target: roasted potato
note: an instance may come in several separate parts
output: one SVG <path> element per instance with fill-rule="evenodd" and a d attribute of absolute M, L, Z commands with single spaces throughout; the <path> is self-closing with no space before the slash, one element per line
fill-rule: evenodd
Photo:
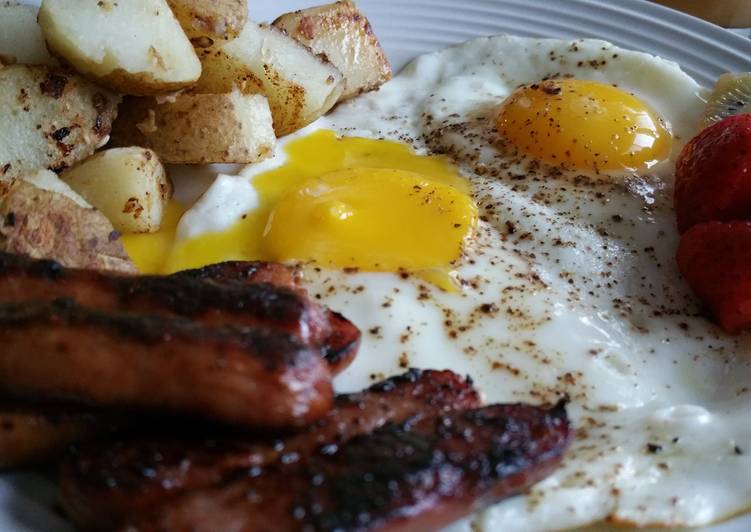
<path fill-rule="evenodd" d="M 12 253 L 27 255 L 36 258 L 48 258 L 56 260 L 66 267 L 101 269 L 135 273 L 135 269 L 119 239 L 119 235 L 102 213 L 92 208 L 81 207 L 69 198 L 58 193 L 41 189 L 20 179 L 0 182 L 0 250 Z"/>
<path fill-rule="evenodd" d="M 287 32 L 290 36 L 309 47 L 317 54 L 322 54 L 344 74 L 345 88 L 340 99 L 345 100 L 378 88 L 392 77 L 391 66 L 368 20 L 351 0 L 343 0 L 334 3 L 285 14 L 274 21 L 273 25 Z"/>
<path fill-rule="evenodd" d="M 230 40 L 236 37 L 242 30 L 248 18 L 248 8 L 246 0 L 216 0 L 209 2 L 202 0 L 166 0 L 171 8 L 193 45 L 199 48 L 205 48 L 211 46 L 215 41 Z"/>
<path fill-rule="evenodd" d="M 40 170 L 39 172 L 26 174 L 21 177 L 22 180 L 33 185 L 38 188 L 60 194 L 68 198 L 81 207 L 91 209 L 92 205 L 75 191 L 55 173 L 49 170 Z"/>
<path fill-rule="evenodd" d="M 0 179 L 17 177 L 45 168 L 60 170 L 86 158 L 107 141 L 116 112 L 119 97 L 75 75 L 47 66 L 12 65 L 0 69 L 0 157 Z"/>
<path fill-rule="evenodd" d="M 154 151 L 138 147 L 125 147 L 102 151 L 62 174 L 61 179 L 108 218 L 116 230 L 125 233 L 145 233 L 159 231 L 167 203 L 172 196 L 173 188 L 164 168 Z"/>
<path fill-rule="evenodd" d="M 194 83 L 200 77 L 201 67 L 194 49 L 165 0 L 43 0 L 39 13 L 38 20 L 49 49 L 81 73 L 114 90 L 128 94 L 150 95 L 182 88 Z"/>
<path fill-rule="evenodd" d="M 219 94 L 229 92 L 235 87 L 246 93 L 263 94 L 268 98 L 274 120 L 274 128 L 278 136 L 290 133 L 307 125 L 330 110 L 338 100 L 344 88 L 343 76 L 337 68 L 276 28 L 248 21 L 242 33 L 234 40 L 212 47 L 201 52 L 203 74 L 195 89 L 199 92 Z"/>
<path fill-rule="evenodd" d="M 152 98 L 126 98 L 121 108 L 121 115 L 114 127 L 113 143 L 118 146 L 128 146 L 135 145 L 147 147 L 155 151 L 163 162 L 187 164 L 226 163 L 253 163 L 266 157 L 272 152 L 276 138 L 273 130 L 271 113 L 266 98 L 259 95 L 248 95 L 235 91 L 228 94 L 198 94 L 184 93 L 160 100 Z"/>
<path fill-rule="evenodd" d="M 47 50 L 39 27 L 36 21 L 38 8 L 12 1 L 0 1 L 0 64 L 13 64 L 18 63 L 55 65 L 56 61 L 52 57 Z"/>

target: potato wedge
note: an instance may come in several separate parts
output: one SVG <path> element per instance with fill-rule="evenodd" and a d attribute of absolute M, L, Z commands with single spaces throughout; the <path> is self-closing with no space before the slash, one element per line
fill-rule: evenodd
<path fill-rule="evenodd" d="M 18 177 L 26 173 L 46 168 L 60 170 L 86 158 L 107 141 L 116 112 L 119 97 L 77 76 L 64 71 L 45 66 L 12 65 L 0 69 L 0 167 L 0 179 Z"/>
<path fill-rule="evenodd" d="M 43 0 L 38 18 L 44 37 L 51 52 L 71 65 L 79 72 L 114 90 L 134 95 L 151 95 L 182 88 L 191 85 L 199 78 L 201 71 L 200 63 L 191 44 L 165 0 Z"/>
<path fill-rule="evenodd" d="M 61 175 L 61 179 L 108 218 L 116 230 L 123 233 L 147 233 L 159 231 L 168 200 L 172 197 L 173 188 L 164 168 L 154 151 L 138 147 L 126 147 L 102 151 L 78 165 L 66 171 Z"/>
<path fill-rule="evenodd" d="M 345 88 L 339 100 L 346 100 L 368 91 L 374 90 L 393 77 L 390 64 L 366 17 L 351 0 L 343 0 L 334 3 L 285 14 L 274 21 L 273 25 L 287 32 L 290 36 L 309 47 L 317 54 L 322 54 L 343 73 L 345 80 Z"/>
<path fill-rule="evenodd" d="M 48 52 L 40 29 L 36 21 L 38 9 L 33 6 L 21 4 L 13 1 L 0 1 L 0 64 L 13 64 L 17 63 L 55 65 L 57 63 Z"/>
<path fill-rule="evenodd" d="M 267 157 L 272 152 L 276 139 L 274 133 L 271 114 L 266 98 L 259 95 L 248 95 L 235 91 L 228 94 L 197 94 L 183 93 L 162 101 L 152 98 L 126 98 L 121 108 L 120 117 L 114 126 L 113 141 L 116 146 L 143 146 L 154 150 L 162 161 L 168 163 L 193 164 L 220 163 L 252 163 Z"/>
<path fill-rule="evenodd" d="M 127 255 L 119 239 L 119 235 L 102 213 L 92 208 L 81 207 L 72 200 L 60 194 L 39 188 L 20 179 L 0 182 L 0 250 L 13 253 L 26 255 L 36 258 L 48 258 L 56 260 L 66 267 L 89 268 L 135 273 L 135 267 Z"/>
<path fill-rule="evenodd" d="M 203 0 L 166 0 L 189 38 L 195 47 L 204 48 L 211 46 L 215 41 L 230 40 L 240 34 L 247 21 L 248 15 L 247 0 L 214 0 L 210 2 Z"/>
<path fill-rule="evenodd" d="M 204 93 L 226 93 L 238 86 L 243 93 L 262 94 L 268 98 L 274 120 L 274 128 L 278 136 L 288 134 L 309 124 L 330 110 L 338 100 L 344 88 L 343 75 L 334 66 L 276 28 L 248 21 L 243 31 L 236 39 L 200 52 L 204 72 L 195 90 Z"/>

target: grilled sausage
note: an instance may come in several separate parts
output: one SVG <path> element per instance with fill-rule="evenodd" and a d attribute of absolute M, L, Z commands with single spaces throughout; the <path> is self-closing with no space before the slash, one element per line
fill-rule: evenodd
<path fill-rule="evenodd" d="M 0 394 L 12 397 L 72 401 L 106 407 L 166 410 L 207 417 L 231 424 L 255 427 L 286 427 L 303 426 L 323 416 L 331 407 L 333 396 L 330 371 L 318 351 L 303 344 L 293 336 L 264 328 L 245 326 L 208 326 L 185 318 L 102 311 L 79 306 L 69 299 L 50 302 L 0 304 Z"/>
<path fill-rule="evenodd" d="M 239 472 L 235 478 L 216 487 L 191 493 L 163 507 L 154 515 L 136 521 L 126 529 L 131 532 L 166 532 L 231 530 L 236 532 L 337 531 L 380 531 L 399 532 L 437 530 L 480 508 L 521 492 L 546 476 L 558 465 L 572 437 L 564 407 L 559 406 L 549 410 L 516 404 L 488 406 L 484 408 L 426 416 L 417 420 L 387 424 L 370 433 L 358 436 L 333 449 L 315 454 L 296 468 L 280 467 Z"/>
<path fill-rule="evenodd" d="M 341 316 L 310 301 L 302 290 L 296 287 L 294 273 L 282 265 L 266 263 L 226 263 L 166 276 L 125 276 L 93 271 L 66 269 L 54 261 L 30 259 L 0 252 L 0 302 L 48 301 L 59 298 L 73 299 L 80 305 L 102 310 L 122 310 L 183 316 L 208 324 L 223 325 L 231 324 L 269 327 L 295 335 L 303 342 L 319 348 L 336 374 L 350 364 L 359 345 L 360 331 Z"/>
<path fill-rule="evenodd" d="M 470 382 L 450 372 L 411 370 L 403 375 L 386 380 L 363 392 L 338 396 L 333 409 L 323 418 L 298 434 L 272 441 L 262 441 L 247 436 L 170 438 L 152 434 L 144 438 L 89 444 L 76 449 L 63 463 L 60 476 L 62 501 L 70 516 L 84 528 L 109 529 L 134 516 L 142 515 L 165 504 L 187 491 L 210 487 L 240 469 L 268 467 L 277 464 L 291 465 L 305 460 L 321 449 L 332 448 L 362 434 L 370 432 L 390 422 L 398 422 L 480 406 L 480 399 Z"/>
<path fill-rule="evenodd" d="M 61 405 L 35 405 L 4 402 L 0 402 L 0 470 L 44 463 L 54 457 L 59 457 L 73 443 L 89 439 L 108 430 L 110 424 L 98 413 L 85 409 Z"/>

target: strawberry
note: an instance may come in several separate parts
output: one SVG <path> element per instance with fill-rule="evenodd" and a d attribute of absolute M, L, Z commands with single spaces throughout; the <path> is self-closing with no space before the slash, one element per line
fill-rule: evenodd
<path fill-rule="evenodd" d="M 751 222 L 710 222 L 696 225 L 686 232 L 682 237 L 677 255 L 677 260 L 680 271 L 692 289 L 713 313 L 722 328 L 729 334 L 736 334 L 751 328 Z"/>
<path fill-rule="evenodd" d="M 711 221 L 728 221 L 740 219 L 751 219 L 751 115 L 745 114 L 729 117 L 705 129 L 685 146 L 679 158 L 676 168 L 676 178 L 674 202 L 680 232 L 684 232 L 696 224 Z"/>

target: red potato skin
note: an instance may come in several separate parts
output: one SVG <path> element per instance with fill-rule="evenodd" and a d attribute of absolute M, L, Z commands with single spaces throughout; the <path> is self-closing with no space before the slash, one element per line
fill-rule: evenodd
<path fill-rule="evenodd" d="M 751 222 L 710 222 L 694 226 L 683 235 L 677 254 L 677 262 L 682 275 L 695 293 L 706 305 L 712 313 L 723 330 L 729 334 L 738 334 L 751 328 Z"/>
<path fill-rule="evenodd" d="M 751 115 L 739 115 L 729 117 L 705 129 L 685 146 L 677 163 L 674 201 L 679 231 L 684 233 L 696 224 L 713 221 L 727 221 L 751 219 Z"/>

